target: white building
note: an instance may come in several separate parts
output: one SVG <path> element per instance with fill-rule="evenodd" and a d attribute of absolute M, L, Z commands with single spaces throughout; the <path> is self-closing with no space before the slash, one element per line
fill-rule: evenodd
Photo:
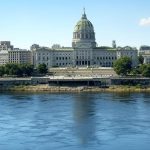
<path fill-rule="evenodd" d="M 8 55 L 8 51 L 4 50 L 0 50 L 0 65 L 4 65 L 9 62 Z"/>
<path fill-rule="evenodd" d="M 0 65 L 4 65 L 9 62 L 8 56 L 9 58 L 8 54 L 8 50 L 12 50 L 13 48 L 13 47 L 10 42 L 11 41 L 0 41 Z"/>
<path fill-rule="evenodd" d="M 56 46 L 51 48 L 39 47 L 38 45 L 34 45 L 31 47 L 33 59 L 33 63 L 36 67 L 39 64 L 44 63 L 49 67 L 56 67 L 54 66 L 63 67 L 71 66 L 73 67 L 77 66 L 81 67 L 86 66 L 94 66 L 111 67 L 113 66 L 113 62 L 117 59 L 124 56 L 128 56 L 132 59 L 133 65 L 134 66 L 136 66 L 138 62 L 137 59 L 138 52 L 136 48 L 126 47 L 121 48 L 121 47 L 116 48 L 116 44 L 114 40 L 113 42 L 113 46 L 111 47 L 97 47 L 95 36 L 94 28 L 92 24 L 87 18 L 85 12 L 84 12 L 81 18 L 77 23 L 74 29 L 72 43 L 72 47 L 63 47 L 61 48 Z"/>
<path fill-rule="evenodd" d="M 31 51 L 24 49 L 14 48 L 16 49 L 10 50 L 8 52 L 8 57 L 9 63 L 26 64 L 28 63 L 31 64 L 32 63 L 31 58 Z"/>
<path fill-rule="evenodd" d="M 144 59 L 144 64 L 150 64 L 150 46 L 142 45 L 144 46 L 141 46 L 139 51 L 139 55 L 142 55 Z"/>
<path fill-rule="evenodd" d="M 13 48 L 13 47 L 10 42 L 11 41 L 0 41 L 0 65 L 4 65 L 8 63 L 15 63 L 20 64 L 29 63 L 31 64 L 32 62 L 31 59 L 32 61 L 31 56 L 31 51 L 23 49 L 15 48 Z"/>

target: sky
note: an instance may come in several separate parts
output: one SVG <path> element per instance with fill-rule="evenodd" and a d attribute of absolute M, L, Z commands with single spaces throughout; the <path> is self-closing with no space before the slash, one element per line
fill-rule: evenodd
<path fill-rule="evenodd" d="M 54 44 L 60 44 L 61 46 L 65 46 L 70 47 L 72 41 L 73 31 L 76 24 L 80 19 L 83 12 L 84 6 L 88 18 L 93 24 L 96 36 L 96 41 L 99 46 L 111 46 L 112 40 L 116 40 L 117 46 L 130 46 L 139 48 L 139 46 L 144 45 L 150 45 L 150 37 L 149 39 L 150 31 L 150 0 L 0 0 L 0 41 L 11 41 L 12 45 L 16 47 L 30 49 L 30 46 L 35 43 L 44 46 L 50 47 Z"/>

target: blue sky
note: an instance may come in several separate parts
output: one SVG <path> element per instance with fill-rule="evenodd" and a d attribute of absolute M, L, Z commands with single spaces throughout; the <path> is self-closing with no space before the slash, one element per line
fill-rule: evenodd
<path fill-rule="evenodd" d="M 0 40 L 10 40 L 15 47 L 24 48 L 29 49 L 30 46 L 35 43 L 39 44 L 42 46 L 47 46 L 49 47 L 57 43 L 63 46 L 71 46 L 73 29 L 78 20 L 80 19 L 83 12 L 83 7 L 85 7 L 87 16 L 89 20 L 93 23 L 96 35 L 96 40 L 99 46 L 107 45 L 110 46 L 112 42 L 112 40 L 116 40 L 118 46 L 123 46 L 127 45 L 139 47 L 141 45 L 150 45 L 150 37 L 149 39 L 150 31 L 150 0 L 0 0 L 0 19 L 1 17 L 0 26 Z"/>

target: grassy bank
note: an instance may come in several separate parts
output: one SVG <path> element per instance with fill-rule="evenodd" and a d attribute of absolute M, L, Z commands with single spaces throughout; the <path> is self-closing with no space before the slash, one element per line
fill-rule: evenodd
<path fill-rule="evenodd" d="M 29 86 L 21 85 L 23 86 L 18 86 L 3 88 L 0 89 L 2 91 L 8 91 L 29 92 L 33 93 L 33 92 L 37 93 L 35 92 L 48 92 L 53 93 L 57 92 L 55 93 L 64 92 L 150 92 L 150 87 L 145 88 L 138 86 L 112 86 L 108 88 L 91 87 L 85 87 L 81 86 L 77 87 L 64 87 L 56 86 L 40 85 L 34 85 L 36 86 L 28 85 Z"/>

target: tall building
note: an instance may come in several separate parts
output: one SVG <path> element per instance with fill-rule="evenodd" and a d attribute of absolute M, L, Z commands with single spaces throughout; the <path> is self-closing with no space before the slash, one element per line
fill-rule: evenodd
<path fill-rule="evenodd" d="M 116 47 L 116 43 L 117 42 L 113 41 L 113 46 L 111 47 L 103 47 L 105 46 L 98 47 L 95 38 L 95 33 L 93 24 L 88 20 L 85 11 L 84 12 L 80 20 L 76 24 L 73 32 L 72 47 L 55 47 L 49 48 L 37 46 L 33 45 L 31 51 L 32 49 L 33 59 L 33 63 L 36 67 L 39 64 L 44 63 L 49 67 L 54 67 L 56 66 L 61 67 L 65 67 L 69 66 L 73 67 L 77 66 L 81 67 L 88 66 L 96 67 L 97 66 L 108 67 L 112 67 L 113 66 L 113 62 L 117 59 L 124 56 L 127 56 L 131 58 L 133 63 L 133 66 L 136 66 L 138 62 L 137 59 L 138 52 L 136 48 L 128 47 L 130 46 L 124 47 Z"/>

